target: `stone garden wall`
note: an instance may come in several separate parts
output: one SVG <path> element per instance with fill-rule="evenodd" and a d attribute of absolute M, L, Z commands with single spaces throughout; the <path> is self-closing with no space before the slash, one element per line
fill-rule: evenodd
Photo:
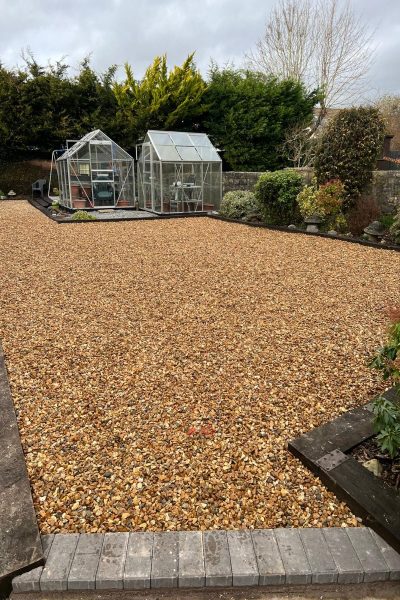
<path fill-rule="evenodd" d="M 396 171 L 379 170 L 373 172 L 373 182 L 370 194 L 378 203 L 381 208 L 383 213 L 393 213 L 400 205 L 400 170 Z M 262 172 L 238 172 L 228 171 L 223 173 L 223 193 L 235 190 L 252 190 Z M 306 183 L 310 183 L 314 171 L 310 168 L 300 168 L 295 170 L 302 174 Z"/>

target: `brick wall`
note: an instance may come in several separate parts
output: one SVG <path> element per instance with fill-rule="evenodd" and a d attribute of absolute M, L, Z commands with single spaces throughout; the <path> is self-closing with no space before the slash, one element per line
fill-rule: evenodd
<path fill-rule="evenodd" d="M 373 172 L 373 181 L 370 195 L 378 202 L 383 213 L 393 213 L 400 205 L 400 171 L 395 170 L 391 171 L 383 170 Z M 252 190 L 261 173 L 259 172 L 229 172 L 223 172 L 223 193 L 235 190 Z M 309 183 L 313 175 L 313 170 L 309 168 L 295 169 L 302 174 L 306 182 Z"/>

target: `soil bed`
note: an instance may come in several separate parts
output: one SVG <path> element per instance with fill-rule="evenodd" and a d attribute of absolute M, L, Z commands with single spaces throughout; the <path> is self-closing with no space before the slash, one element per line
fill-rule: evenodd
<path fill-rule="evenodd" d="M 377 445 L 375 438 L 370 438 L 361 444 L 355 447 L 350 453 L 358 462 L 362 463 L 374 459 L 378 460 L 382 468 L 382 472 L 380 476 L 382 481 L 398 490 L 400 486 L 400 457 L 392 460 L 389 456 L 382 454 L 382 453 Z"/>
<path fill-rule="evenodd" d="M 286 442 L 371 399 L 383 389 L 377 375 L 365 363 L 385 337 L 385 306 L 399 301 L 400 254 L 318 237 L 300 236 L 203 218 L 84 224 L 61 227 L 25 202 L 0 203 L 0 332 L 41 532 L 206 529 L 331 526 L 356 526 L 358 522 L 348 509 L 287 451 Z"/>

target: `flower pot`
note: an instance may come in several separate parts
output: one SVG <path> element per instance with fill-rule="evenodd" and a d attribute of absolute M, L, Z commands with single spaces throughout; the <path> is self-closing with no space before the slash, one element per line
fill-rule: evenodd
<path fill-rule="evenodd" d="M 73 208 L 80 209 L 82 209 L 86 207 L 86 199 L 84 198 L 75 198 L 77 199 L 73 199 Z"/>

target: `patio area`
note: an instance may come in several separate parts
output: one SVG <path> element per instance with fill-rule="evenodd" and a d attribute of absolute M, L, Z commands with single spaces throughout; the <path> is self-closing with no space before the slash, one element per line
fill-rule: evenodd
<path fill-rule="evenodd" d="M 399 301 L 400 254 L 342 242 L 260 229 L 203 218 L 106 223 L 92 227 L 84 223 L 60 227 L 24 201 L 0 204 L 0 307 L 0 331 L 41 533 L 339 526 L 358 526 L 358 520 L 313 475 L 287 452 L 287 441 L 372 398 L 383 387 L 365 363 L 385 336 L 385 307 Z"/>

